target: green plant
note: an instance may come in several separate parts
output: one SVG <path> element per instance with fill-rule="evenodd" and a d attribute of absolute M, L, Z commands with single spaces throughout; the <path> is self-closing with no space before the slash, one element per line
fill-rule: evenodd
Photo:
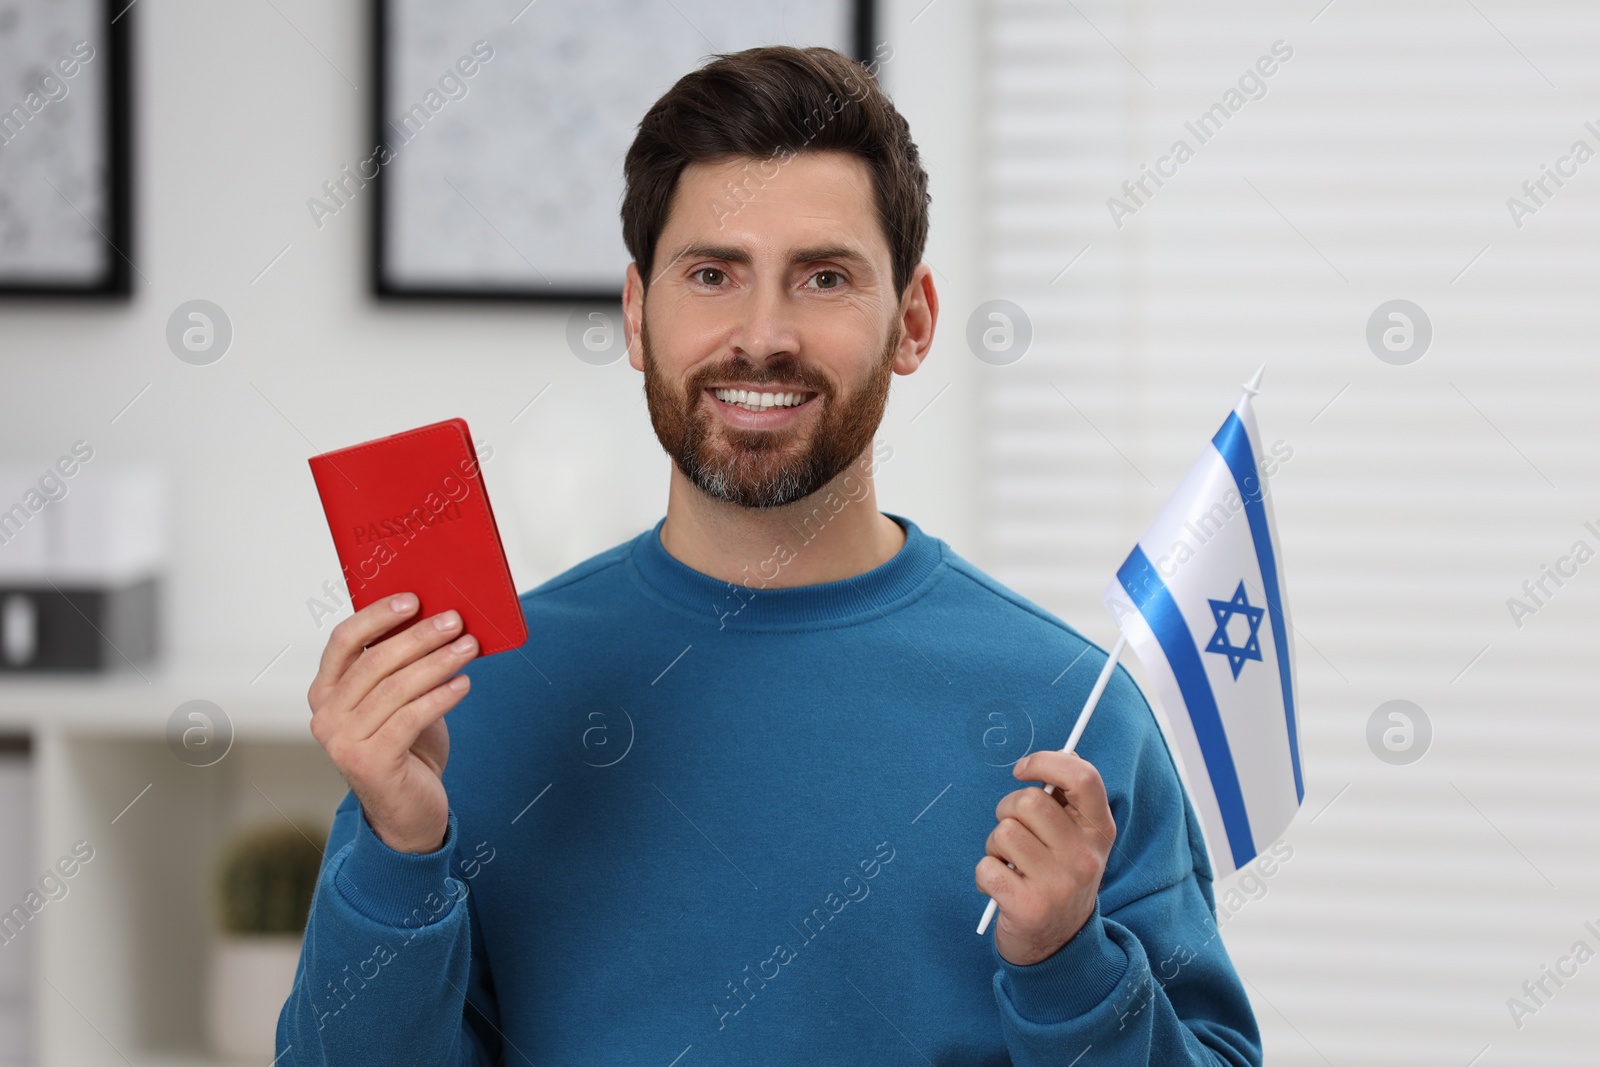
<path fill-rule="evenodd" d="M 326 841 L 327 830 L 296 824 L 276 824 L 247 830 L 232 839 L 219 864 L 216 886 L 221 927 L 226 933 L 240 935 L 302 934 L 304 930 L 323 858 L 316 841 Z"/>

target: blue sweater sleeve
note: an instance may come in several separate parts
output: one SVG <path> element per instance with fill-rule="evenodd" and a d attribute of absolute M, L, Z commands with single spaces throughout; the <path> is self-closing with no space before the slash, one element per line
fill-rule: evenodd
<path fill-rule="evenodd" d="M 1259 1067 L 1263 1059 L 1259 1031 L 1247 994 L 1217 931 L 1209 861 L 1198 820 L 1142 695 L 1120 669 L 1105 698 L 1119 706 L 1126 733 L 1113 731 L 1099 757 L 1109 765 L 1125 759 L 1126 774 L 1111 801 L 1118 831 L 1094 910 L 1080 931 L 1051 957 L 1023 967 L 1007 962 L 989 939 L 996 970 L 992 983 L 1007 1047 L 1015 1067 L 1066 1067 L 1092 1048 L 1082 1062 L 1119 1067 L 1192 1064 Z"/>
<path fill-rule="evenodd" d="M 1092 1063 L 1117 1066 L 1194 1064 L 1257 1067 L 1262 1063 L 1259 1035 L 1250 1005 L 1217 934 L 1211 910 L 1192 873 L 1187 879 L 1122 906 L 1110 917 L 1102 916 L 1098 905 L 1078 934 L 1051 957 L 1026 967 L 1010 964 L 991 946 L 997 967 L 994 989 L 1012 1062 L 1019 1067 L 1065 1066 L 1093 1048 Z"/>
<path fill-rule="evenodd" d="M 336 811 L 313 900 L 292 990 L 279 1015 L 275 1050 L 279 1067 L 340 1067 L 360 1065 L 421 1063 L 482 1067 L 498 1062 L 500 1045 L 497 1011 L 467 881 L 450 876 L 458 832 L 453 810 L 440 850 L 414 855 L 393 850 L 375 835 L 353 793 L 348 793 Z"/>

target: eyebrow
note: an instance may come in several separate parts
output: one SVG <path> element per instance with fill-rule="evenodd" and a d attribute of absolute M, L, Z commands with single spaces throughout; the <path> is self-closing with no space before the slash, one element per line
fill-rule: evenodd
<path fill-rule="evenodd" d="M 796 250 L 790 257 L 790 265 L 798 265 L 830 259 L 849 262 L 868 268 L 870 263 L 867 257 L 855 249 L 844 245 L 830 245 Z M 747 250 L 738 247 L 709 244 L 691 244 L 680 249 L 671 262 L 677 262 L 684 259 L 715 259 L 749 266 L 753 259 Z"/>

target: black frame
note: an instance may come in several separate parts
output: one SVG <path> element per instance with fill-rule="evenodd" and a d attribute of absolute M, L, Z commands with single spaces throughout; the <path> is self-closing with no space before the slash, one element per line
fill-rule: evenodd
<path fill-rule="evenodd" d="M 106 126 L 105 159 L 109 176 L 107 232 L 102 235 L 110 246 L 106 270 L 98 282 L 81 285 L 0 280 L 0 297 L 127 298 L 131 296 L 133 271 L 131 263 L 133 237 L 131 119 L 131 49 L 134 0 L 102 0 L 108 68 L 105 90 Z"/>
<path fill-rule="evenodd" d="M 372 182 L 374 187 L 370 220 L 369 263 L 371 294 L 383 301 L 485 302 L 528 302 L 620 305 L 622 290 L 509 288 L 401 287 L 390 284 L 384 277 L 386 196 L 385 166 L 380 165 Z M 372 36 L 371 66 L 377 89 L 372 95 L 369 125 L 374 145 L 387 143 L 388 86 L 389 0 L 371 0 Z M 857 61 L 870 64 L 874 54 L 875 0 L 852 0 L 855 5 L 852 48 Z"/>

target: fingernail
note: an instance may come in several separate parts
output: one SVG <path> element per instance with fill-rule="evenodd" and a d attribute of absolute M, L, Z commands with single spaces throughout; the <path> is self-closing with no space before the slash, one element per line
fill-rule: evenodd
<path fill-rule="evenodd" d="M 407 593 L 394 596 L 389 600 L 389 605 L 395 613 L 404 613 L 415 608 L 417 604 L 417 598 L 412 594 Z"/>
<path fill-rule="evenodd" d="M 434 617 L 434 627 L 441 632 L 451 630 L 459 626 L 461 621 L 459 613 L 452 609 Z"/>
<path fill-rule="evenodd" d="M 473 646 L 475 642 L 474 638 L 470 635 L 464 635 L 449 646 L 453 652 L 460 653 L 464 653 L 470 650 Z"/>

